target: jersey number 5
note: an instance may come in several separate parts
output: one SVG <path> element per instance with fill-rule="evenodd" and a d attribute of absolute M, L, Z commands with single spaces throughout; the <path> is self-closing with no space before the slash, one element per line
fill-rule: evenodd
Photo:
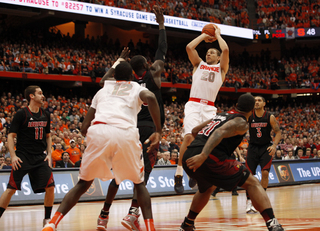
<path fill-rule="evenodd" d="M 205 81 L 214 82 L 215 77 L 215 73 L 214 72 L 204 71 L 203 72 L 201 78 L 201 80 Z"/>

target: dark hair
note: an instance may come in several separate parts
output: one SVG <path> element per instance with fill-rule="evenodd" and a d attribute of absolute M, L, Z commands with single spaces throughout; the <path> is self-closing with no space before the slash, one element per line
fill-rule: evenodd
<path fill-rule="evenodd" d="M 30 85 L 32 86 L 29 86 L 25 89 L 24 94 L 25 98 L 29 101 L 27 102 L 30 102 L 30 94 L 33 94 L 34 95 L 36 91 L 37 88 L 41 88 L 40 87 L 35 85 Z"/>
<path fill-rule="evenodd" d="M 146 63 L 146 60 L 144 56 L 140 55 L 137 55 L 131 58 L 133 59 L 130 60 L 130 64 L 132 68 L 135 72 L 139 72 L 138 71 L 145 68 L 144 64 Z"/>
<path fill-rule="evenodd" d="M 115 74 L 114 76 L 116 80 L 130 80 L 132 75 L 132 68 L 128 62 L 123 62 L 125 61 L 121 62 L 117 65 L 115 69 Z"/>
<path fill-rule="evenodd" d="M 65 151 L 65 153 L 64 151 L 61 155 L 62 158 L 64 155 L 64 154 L 68 154 L 70 157 L 70 154 L 69 153 Z"/>
<path fill-rule="evenodd" d="M 245 112 L 249 112 L 253 110 L 255 103 L 255 98 L 249 93 L 245 93 L 247 94 L 242 94 L 238 99 L 237 106 L 236 106 L 239 111 Z"/>
<path fill-rule="evenodd" d="M 265 98 L 263 96 L 259 95 L 258 96 L 254 96 L 256 97 L 254 98 L 259 97 L 264 101 L 262 102 L 266 102 Z"/>
<path fill-rule="evenodd" d="M 217 56 L 221 56 L 221 51 L 215 48 L 209 48 L 208 50 L 212 49 L 215 50 L 216 50 Z"/>

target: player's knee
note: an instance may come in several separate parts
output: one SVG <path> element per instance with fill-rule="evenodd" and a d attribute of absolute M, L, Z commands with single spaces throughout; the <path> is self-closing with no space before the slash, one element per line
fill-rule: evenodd
<path fill-rule="evenodd" d="M 117 188 L 119 188 L 119 185 L 115 183 L 117 182 L 113 179 L 110 184 L 110 186 Z"/>
<path fill-rule="evenodd" d="M 54 193 L 54 188 L 56 187 L 52 186 L 50 187 L 49 187 L 45 189 L 46 193 Z"/>
<path fill-rule="evenodd" d="M 15 195 L 16 189 L 8 188 L 7 188 L 7 190 L 6 190 L 8 194 L 12 196 L 14 193 Z"/>
<path fill-rule="evenodd" d="M 250 175 L 243 185 L 242 186 L 240 185 L 238 186 L 242 187 L 247 190 L 248 187 L 256 187 L 260 186 L 260 183 L 257 178 L 252 175 L 251 173 Z"/>
<path fill-rule="evenodd" d="M 266 177 L 267 179 L 269 175 L 269 171 L 265 170 L 263 170 L 262 173 L 262 178 L 266 179 Z"/>
<path fill-rule="evenodd" d="M 190 143 L 193 141 L 194 137 L 193 138 L 192 134 L 187 134 L 184 136 L 184 140 L 183 141 L 189 144 Z"/>

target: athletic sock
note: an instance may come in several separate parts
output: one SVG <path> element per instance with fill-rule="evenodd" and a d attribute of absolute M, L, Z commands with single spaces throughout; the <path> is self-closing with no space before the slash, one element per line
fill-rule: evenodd
<path fill-rule="evenodd" d="M 179 175 L 183 175 L 183 167 L 179 165 L 178 164 L 176 171 L 175 176 Z"/>
<path fill-rule="evenodd" d="M 192 219 L 187 218 L 189 217 L 185 217 L 185 219 L 183 223 L 183 226 L 189 226 L 193 227 L 194 225 L 194 220 Z"/>
<path fill-rule="evenodd" d="M 132 202 L 131 207 L 138 208 L 139 208 L 139 204 L 137 200 L 136 199 L 132 199 Z"/>
<path fill-rule="evenodd" d="M 138 215 L 139 215 L 139 207 L 130 207 L 129 212 L 129 214 Z"/>
<path fill-rule="evenodd" d="M 189 210 L 189 212 L 187 216 L 187 217 L 189 220 L 193 220 L 194 221 L 199 213 L 197 213 L 191 210 Z"/>
<path fill-rule="evenodd" d="M 153 219 L 146 219 L 144 220 L 145 222 L 145 226 L 146 224 L 147 231 L 155 231 L 154 223 Z"/>
<path fill-rule="evenodd" d="M 100 217 L 104 219 L 108 217 L 109 213 L 109 211 L 101 210 L 100 215 Z"/>
<path fill-rule="evenodd" d="M 0 217 L 1 217 L 6 209 L 2 207 L 0 207 Z"/>
<path fill-rule="evenodd" d="M 49 219 L 51 217 L 52 207 L 53 206 L 50 207 L 44 206 L 45 210 L 45 215 L 44 219 Z"/>
<path fill-rule="evenodd" d="M 274 218 L 275 218 L 273 211 L 273 209 L 271 208 L 267 208 L 269 209 L 265 209 L 262 213 L 261 211 L 261 214 L 264 219 L 266 223 L 273 219 Z"/>
<path fill-rule="evenodd" d="M 105 211 L 109 211 L 111 206 L 111 204 L 105 202 L 104 205 L 103 209 L 101 210 Z"/>
<path fill-rule="evenodd" d="M 57 211 L 54 215 L 50 222 L 48 223 L 52 223 L 56 225 L 54 226 L 57 227 L 57 226 L 61 220 L 64 216 L 63 214 Z"/>

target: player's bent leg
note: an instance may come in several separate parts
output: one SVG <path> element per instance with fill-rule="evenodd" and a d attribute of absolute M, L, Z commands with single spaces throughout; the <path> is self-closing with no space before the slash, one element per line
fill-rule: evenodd
<path fill-rule="evenodd" d="M 246 181 L 241 187 L 242 187 L 247 190 L 248 193 L 251 199 L 254 206 L 260 213 L 264 219 L 266 223 L 266 225 L 269 231 L 280 231 L 284 230 L 275 217 L 273 211 L 270 201 L 265 191 L 262 187 L 258 180 L 251 174 L 250 175 Z"/>
<path fill-rule="evenodd" d="M 183 156 L 188 147 L 194 139 L 195 138 L 191 135 L 193 134 L 186 134 L 184 137 L 184 139 L 180 149 L 179 159 L 177 169 L 175 175 L 175 182 L 174 189 L 177 194 L 182 194 L 184 191 L 184 187 L 182 184 L 183 171 L 182 162 Z M 193 187 L 195 186 L 194 184 Z"/>
<path fill-rule="evenodd" d="M 209 200 L 211 195 L 216 188 L 216 186 L 209 187 L 206 191 L 202 193 L 198 190 L 194 196 L 192 201 L 188 215 L 186 216 L 184 221 L 181 225 L 179 231 L 191 231 L 195 230 L 194 223 L 195 220 L 197 216 L 202 210 L 205 206 Z"/>
<path fill-rule="evenodd" d="M 16 191 L 16 189 L 7 188 L 5 192 L 1 195 L 0 200 L 0 219 L 2 215 L 8 206 L 10 202 L 11 198 L 14 194 Z"/>
<path fill-rule="evenodd" d="M 81 196 L 86 192 L 91 185 L 93 181 L 94 180 L 86 181 L 80 179 L 78 183 L 66 194 L 59 207 L 57 211 L 53 217 L 50 221 L 42 230 L 43 231 L 54 231 L 61 220 L 75 205 L 78 201 Z"/>

